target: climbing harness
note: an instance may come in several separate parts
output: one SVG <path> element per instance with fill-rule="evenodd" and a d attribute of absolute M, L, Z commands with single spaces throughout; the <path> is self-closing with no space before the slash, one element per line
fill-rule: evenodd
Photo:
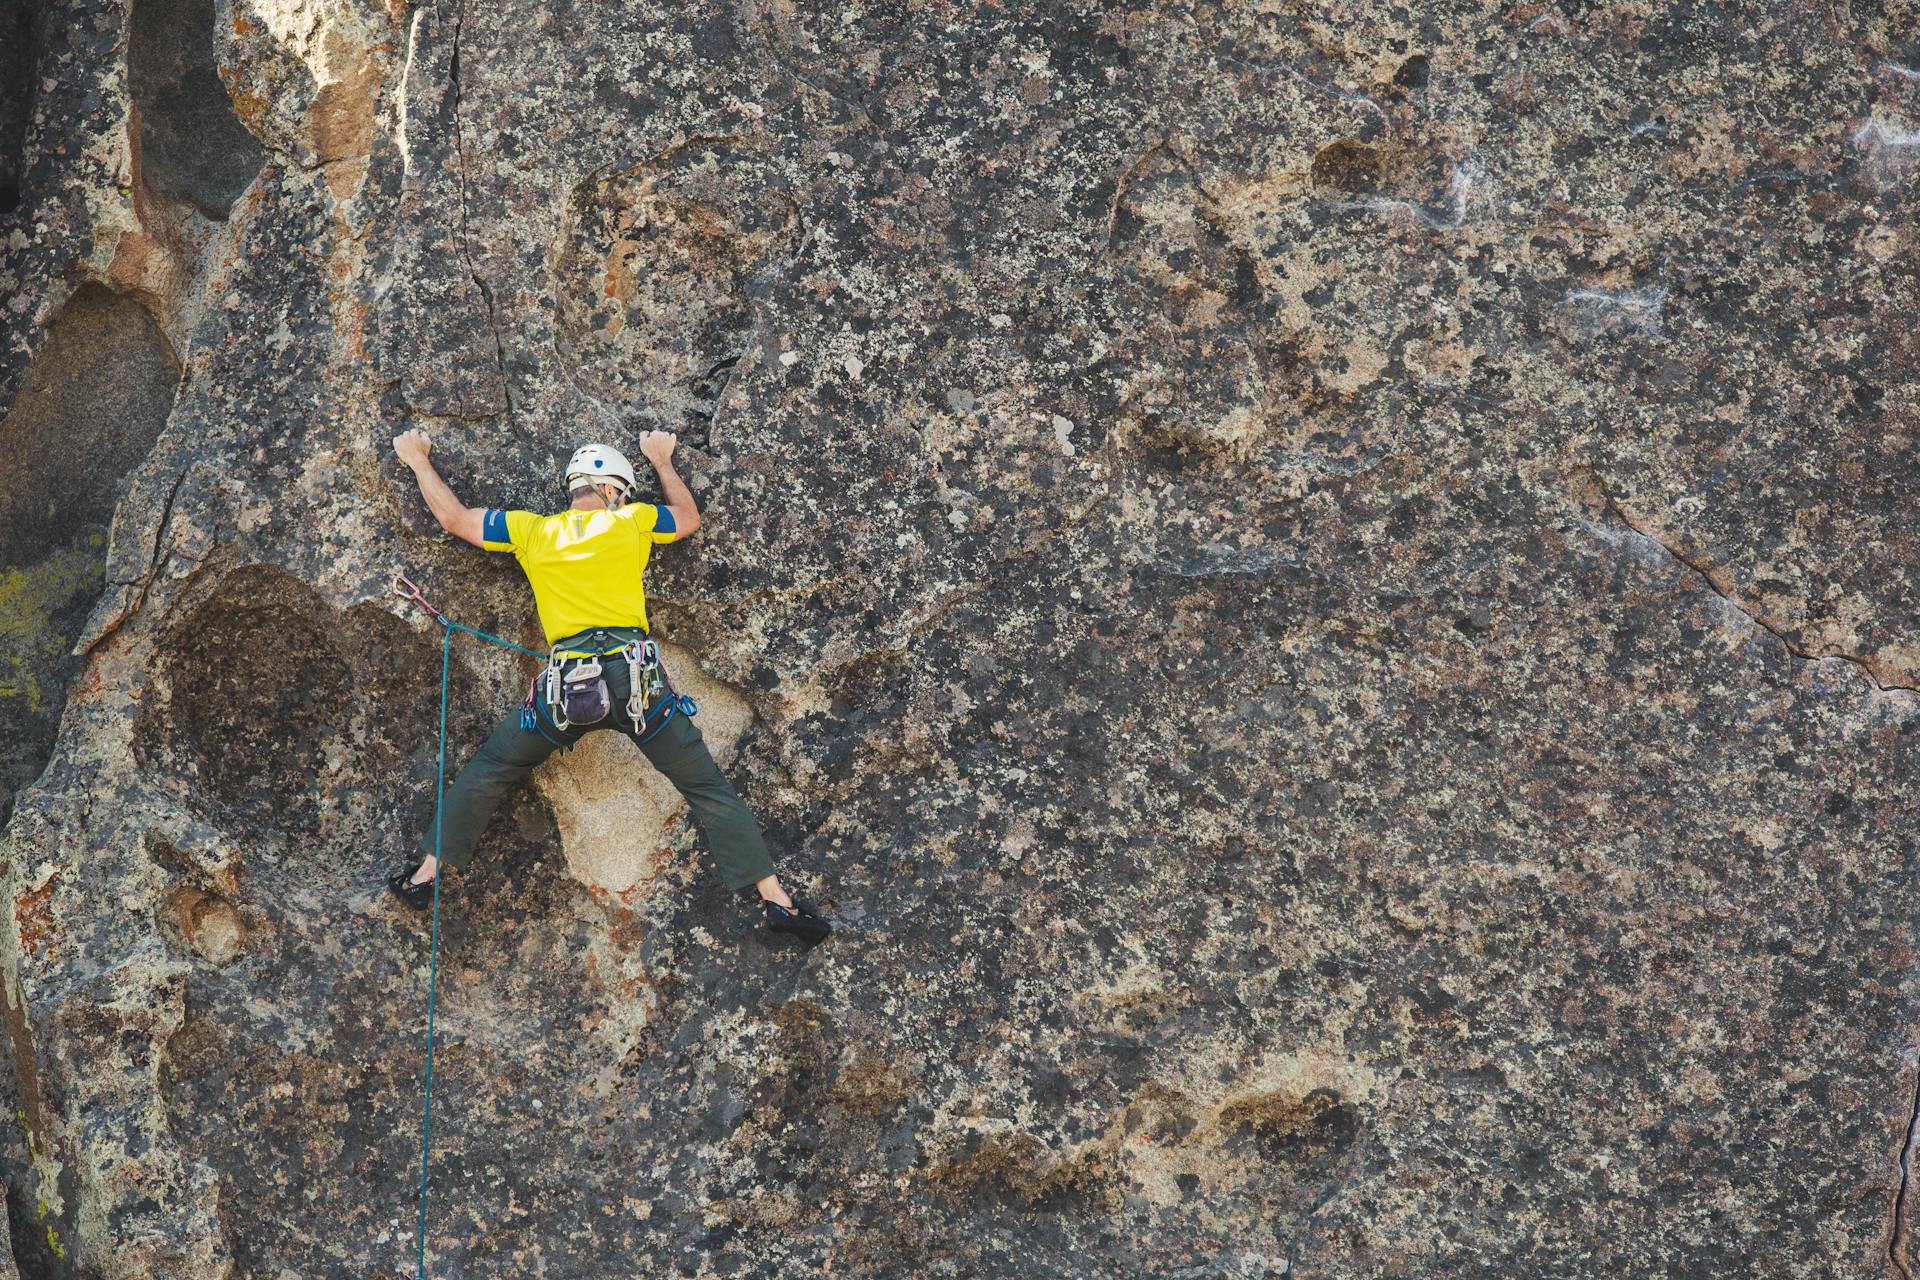
<path fill-rule="evenodd" d="M 633 688 L 625 709 L 633 723 L 635 740 L 642 745 L 662 731 L 676 714 L 692 717 L 699 711 L 693 698 L 676 692 L 661 663 L 658 645 L 650 639 L 630 640 L 599 652 L 578 653 L 563 643 L 545 655 L 452 620 L 432 605 L 406 576 L 396 573 L 392 581 L 393 593 L 418 606 L 443 626 L 442 676 L 433 853 L 436 866 L 433 891 L 419 1211 L 417 1280 L 426 1280 L 426 1236 L 428 1177 L 431 1142 L 431 1097 L 435 1029 L 441 839 L 445 791 L 447 725 L 452 637 L 462 631 L 491 643 L 546 662 L 546 669 L 535 678 L 521 709 L 521 728 L 546 734 L 535 696 L 558 731 L 597 724 L 611 714 L 611 698 L 599 659 L 616 655 L 628 662 Z M 582 634 L 620 639 L 602 631 Z"/>
<path fill-rule="evenodd" d="M 699 708 L 694 699 L 677 691 L 665 671 L 658 644 L 649 638 L 625 639 L 598 628 L 558 641 L 548 656 L 546 669 L 533 679 L 521 707 L 521 728 L 544 733 L 547 723 L 561 733 L 598 724 L 611 713 L 611 698 L 600 659 L 616 656 L 627 664 L 632 686 L 624 710 L 632 724 L 635 740 L 642 746 L 663 730 L 675 715 L 696 716 Z"/>
<path fill-rule="evenodd" d="M 542 656 L 508 641 L 449 619 L 426 600 L 417 586 L 402 574 L 396 574 L 391 585 L 394 593 L 418 605 L 444 628 L 434 839 L 436 870 L 433 884 L 429 990 L 422 1137 L 421 1174 L 417 1240 L 418 1248 L 417 1280 L 426 1280 L 426 1220 L 431 1128 L 431 1097 L 437 982 L 438 919 L 440 877 L 439 873 L 446 770 L 447 710 L 449 698 L 451 642 L 456 631 L 462 631 L 501 646 L 535 657 Z"/>

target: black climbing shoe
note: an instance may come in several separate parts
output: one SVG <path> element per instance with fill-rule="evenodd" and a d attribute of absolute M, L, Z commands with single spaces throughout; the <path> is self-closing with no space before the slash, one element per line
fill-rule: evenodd
<path fill-rule="evenodd" d="M 793 910 L 788 909 L 769 899 L 764 902 L 766 928 L 773 932 L 789 933 L 799 938 L 806 947 L 811 948 L 827 938 L 832 932 L 831 927 L 814 904 L 797 894 L 789 894 L 793 902 Z"/>
<path fill-rule="evenodd" d="M 417 865 L 392 873 L 387 882 L 389 889 L 408 906 L 417 909 L 426 909 L 433 902 L 434 880 L 418 884 L 410 883 L 411 878 L 418 869 Z"/>

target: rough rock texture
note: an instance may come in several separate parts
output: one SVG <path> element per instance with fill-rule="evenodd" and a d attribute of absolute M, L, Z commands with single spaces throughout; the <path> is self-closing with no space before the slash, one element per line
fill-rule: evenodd
<path fill-rule="evenodd" d="M 31 52 L 38 44 L 34 8 L 26 3 L 12 3 L 0 9 L 0 212 L 11 212 L 19 203 L 25 125 L 31 112 L 33 89 Z"/>
<path fill-rule="evenodd" d="M 1912 1276 L 1920 635 L 1915 629 L 1920 12 L 1912 4 L 1046 5 L 215 0 L 38 0 L 0 60 L 33 76 L 0 92 L 0 442 L 0 635 L 10 777 L 4 998 L 21 1130 L 0 1147 L 17 1258 L 29 1278 L 409 1275 L 428 936 L 377 887 L 431 809 L 440 635 L 386 592 L 403 566 L 456 618 L 525 641 L 534 637 L 518 571 L 438 535 L 385 442 L 423 425 L 454 488 L 478 503 L 553 505 L 556 465 L 577 443 L 675 427 L 708 528 L 655 560 L 653 609 L 793 878 L 834 908 L 842 932 L 807 955 L 753 935 L 665 793 L 609 807 L 639 766 L 625 750 L 569 752 L 503 814 L 444 906 L 429 1271 L 436 1276 Z M 517 695 L 521 660 L 463 638 L 454 649 L 456 759 Z"/>

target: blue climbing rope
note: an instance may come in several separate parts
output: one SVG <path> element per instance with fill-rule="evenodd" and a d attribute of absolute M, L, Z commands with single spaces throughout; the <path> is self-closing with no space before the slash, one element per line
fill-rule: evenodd
<path fill-rule="evenodd" d="M 394 593 L 419 606 L 443 627 L 443 653 L 433 853 L 437 870 L 433 882 L 430 965 L 421 1156 L 420 1196 L 417 1235 L 417 1280 L 428 1280 L 426 1266 L 426 1239 L 429 1167 L 431 1147 L 431 1100 L 437 995 L 438 922 L 440 897 L 440 866 L 446 770 L 447 720 L 450 689 L 451 646 L 455 632 L 463 632 L 512 651 L 544 661 L 547 656 L 491 634 L 453 621 L 430 604 L 415 585 L 403 575 L 395 574 L 392 585 Z M 668 696 L 662 700 L 666 715 L 637 742 L 643 744 L 663 730 L 676 713 L 692 717 L 699 710 L 693 699 L 672 689 L 668 683 Z"/>
<path fill-rule="evenodd" d="M 453 628 L 449 625 L 443 631 L 443 663 L 439 735 L 439 750 L 436 780 L 436 811 L 434 831 L 434 854 L 436 862 L 432 900 L 429 1000 L 428 1009 L 419 1213 L 417 1237 L 418 1253 L 417 1280 L 427 1280 L 425 1253 L 428 1180 L 431 1128 L 431 1098 L 437 979 L 438 921 L 440 875 L 439 860 L 443 819 L 441 811 L 444 800 L 447 708 L 450 685 L 450 659 Z"/>
<path fill-rule="evenodd" d="M 443 625 L 443 659 L 436 786 L 436 809 L 433 852 L 437 869 L 433 882 L 429 997 L 427 1027 L 419 1212 L 417 1235 L 417 1280 L 426 1280 L 426 1236 L 429 1164 L 431 1144 L 431 1099 L 437 983 L 438 920 L 440 877 L 439 861 L 443 820 L 451 649 L 454 633 L 462 631 L 497 645 L 538 659 L 544 656 L 490 634 L 449 619 L 424 599 L 417 587 L 402 575 L 396 575 L 392 584 L 395 593 L 422 606 L 428 614 Z"/>

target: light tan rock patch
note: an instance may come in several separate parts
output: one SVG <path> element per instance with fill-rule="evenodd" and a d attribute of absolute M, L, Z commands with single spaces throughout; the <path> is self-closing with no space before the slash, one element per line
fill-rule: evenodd
<path fill-rule="evenodd" d="M 630 899 L 641 897 L 663 866 L 675 826 L 685 814 L 686 805 L 670 782 L 647 762 L 639 749 L 623 734 L 604 732 L 589 734 L 574 750 L 558 753 L 535 773 L 535 783 L 553 809 L 569 871 L 584 883 Z M 752 718 L 747 701 L 736 691 L 700 673 L 686 649 L 662 645 L 666 666 L 678 689 L 694 698 L 700 708 L 696 722 L 717 762 L 725 769 Z"/>

